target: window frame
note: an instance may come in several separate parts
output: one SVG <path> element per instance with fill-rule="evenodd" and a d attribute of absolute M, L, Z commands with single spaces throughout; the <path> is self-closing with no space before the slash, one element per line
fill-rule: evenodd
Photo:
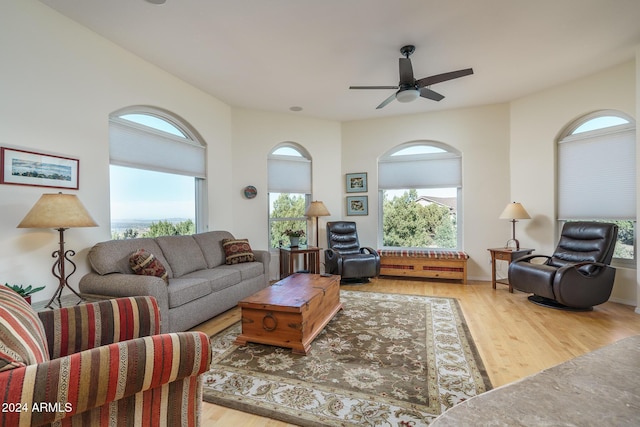
<path fill-rule="evenodd" d="M 143 170 L 153 171 L 193 177 L 194 181 L 195 219 L 196 233 L 208 231 L 208 193 L 206 172 L 207 168 L 207 144 L 196 129 L 180 116 L 166 110 L 149 106 L 139 105 L 122 108 L 110 114 L 109 119 L 109 127 L 113 123 L 117 125 L 124 126 L 153 135 L 157 135 L 163 138 L 195 147 L 202 148 L 203 162 L 203 176 L 196 176 L 184 173 L 177 173 L 161 167 L 155 168 L 147 166 L 143 167 L 117 162 L 113 162 L 110 155 L 109 164 Z M 164 121 L 182 133 L 182 136 L 121 117 L 132 114 L 149 116 Z"/>
<path fill-rule="evenodd" d="M 393 190 L 380 185 L 380 164 L 388 162 L 398 162 L 431 161 L 458 159 L 459 163 L 459 175 L 457 185 L 439 185 L 415 187 L 413 189 L 419 190 L 428 189 L 433 189 L 456 188 L 456 248 L 433 248 L 433 250 L 463 250 L 463 238 L 462 234 L 463 226 L 463 191 L 462 170 L 463 164 L 462 153 L 449 144 L 430 140 L 418 140 L 400 144 L 392 148 L 379 157 L 378 164 L 378 246 L 382 248 L 387 248 L 383 245 L 384 239 L 384 205 L 383 194 L 384 190 Z M 436 147 L 437 151 L 429 153 L 421 153 L 398 155 L 396 153 L 418 146 Z M 411 188 L 394 188 L 397 190 L 411 190 Z"/>
<path fill-rule="evenodd" d="M 275 146 L 269 153 L 267 157 L 267 161 L 272 160 L 279 160 L 309 163 L 308 171 L 309 175 L 308 180 L 308 192 L 303 193 L 296 191 L 272 191 L 268 184 L 267 195 L 267 210 L 268 224 L 267 237 L 270 250 L 277 250 L 278 247 L 271 247 L 272 235 L 272 224 L 277 222 L 292 221 L 304 221 L 305 225 L 305 237 L 308 245 L 309 239 L 309 223 L 308 219 L 304 214 L 300 217 L 271 218 L 271 207 L 272 199 L 274 194 L 288 194 L 303 195 L 305 202 L 305 212 L 312 200 L 311 189 L 312 169 L 313 165 L 312 158 L 305 148 L 295 142 L 284 142 Z M 298 155 L 281 154 L 276 152 L 284 148 L 294 150 Z M 282 243 L 286 246 L 286 241 Z M 268 171 L 271 169 L 268 167 Z"/>
<path fill-rule="evenodd" d="M 635 121 L 632 117 L 620 111 L 614 110 L 599 110 L 584 115 L 570 123 L 560 134 L 555 144 L 556 160 L 556 176 L 558 177 L 560 173 L 560 155 L 559 153 L 561 144 L 566 143 L 577 142 L 600 136 L 613 135 L 631 130 L 637 132 Z M 637 251 L 638 229 L 637 216 L 633 219 L 618 219 L 620 220 L 597 218 L 591 218 L 588 220 L 614 222 L 619 221 L 632 221 L 634 234 L 633 243 L 633 258 L 613 258 L 611 264 L 614 266 L 632 269 L 636 269 L 638 256 Z M 620 118 L 628 123 L 616 124 L 609 126 L 601 127 L 575 133 L 580 127 L 593 120 L 596 120 L 603 117 L 613 117 Z M 557 228 L 556 233 L 557 241 L 560 237 L 561 231 L 565 223 L 577 220 L 587 220 L 586 218 L 560 218 L 558 210 L 560 201 L 559 190 L 560 180 L 556 178 L 556 218 Z M 637 178 L 633 181 L 637 184 Z"/>

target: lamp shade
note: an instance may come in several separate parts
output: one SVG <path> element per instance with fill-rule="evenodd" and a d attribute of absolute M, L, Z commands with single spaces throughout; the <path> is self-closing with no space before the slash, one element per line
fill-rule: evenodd
<path fill-rule="evenodd" d="M 396 93 L 396 97 L 397 101 L 404 103 L 406 103 L 411 102 L 415 100 L 420 96 L 420 92 L 416 89 L 404 89 L 406 90 L 401 90 Z"/>
<path fill-rule="evenodd" d="M 511 220 L 518 219 L 530 219 L 531 217 L 520 203 L 513 202 L 508 204 L 505 208 L 502 213 L 499 217 L 501 219 L 507 219 Z"/>
<path fill-rule="evenodd" d="M 17 227 L 20 228 L 57 228 L 95 227 L 97 225 L 76 195 L 68 194 L 58 193 L 56 194 L 43 194 L 40 198 L 27 214 Z"/>
<path fill-rule="evenodd" d="M 310 217 L 330 216 L 330 213 L 322 201 L 312 201 L 306 211 L 304 216 Z"/>

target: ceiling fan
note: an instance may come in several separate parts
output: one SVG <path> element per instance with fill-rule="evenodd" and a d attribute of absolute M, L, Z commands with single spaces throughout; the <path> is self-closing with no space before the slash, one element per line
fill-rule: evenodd
<path fill-rule="evenodd" d="M 375 108 L 381 109 L 395 99 L 402 103 L 410 102 L 420 97 L 438 101 L 442 100 L 444 96 L 430 89 L 431 85 L 473 74 L 473 69 L 469 68 L 445 73 L 431 76 L 416 80 L 413 73 L 410 57 L 415 51 L 415 46 L 411 45 L 401 47 L 400 51 L 404 58 L 399 58 L 399 84 L 395 86 L 350 86 L 349 89 L 399 89 L 386 99 L 379 105 Z"/>

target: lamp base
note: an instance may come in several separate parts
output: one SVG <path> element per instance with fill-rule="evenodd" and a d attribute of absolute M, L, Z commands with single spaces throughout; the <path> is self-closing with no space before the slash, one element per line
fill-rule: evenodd
<path fill-rule="evenodd" d="M 59 228 L 59 249 L 52 253 L 52 257 L 56 259 L 52 268 L 52 273 L 59 281 L 58 288 L 50 300 L 44 307 L 53 309 L 52 305 L 55 299 L 58 304 L 58 308 L 62 308 L 61 295 L 65 287 L 72 291 L 80 300 L 78 304 L 86 300 L 68 284 L 68 279 L 76 270 L 77 266 L 69 257 L 76 255 L 73 250 L 64 250 L 64 228 Z M 68 260 L 72 267 L 71 273 L 65 274 L 65 264 Z"/>
<path fill-rule="evenodd" d="M 505 245 L 505 248 L 511 248 L 513 247 L 509 245 L 512 243 L 515 244 L 515 249 L 518 250 L 520 249 L 520 244 L 518 240 L 514 238 L 512 238 L 507 241 Z"/>

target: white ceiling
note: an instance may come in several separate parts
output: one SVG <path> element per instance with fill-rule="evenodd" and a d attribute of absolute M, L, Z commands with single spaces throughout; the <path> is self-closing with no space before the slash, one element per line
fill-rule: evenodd
<path fill-rule="evenodd" d="M 234 107 L 283 112 L 342 121 L 389 116 L 504 102 L 587 75 L 634 58 L 635 50 L 640 44 L 640 0 L 242 0 L 169 0 L 163 5 L 155 5 L 143 0 L 40 0 L 45 4 L 143 58 Z M 348 90 L 349 85 L 397 85 L 399 49 L 406 44 L 414 44 L 417 50 L 411 58 L 416 79 L 472 66 L 474 75 L 435 85 L 431 88 L 447 97 L 437 102 L 421 98 L 410 104 L 392 103 L 380 110 L 374 108 L 394 90 Z M 290 113 L 291 106 L 300 106 L 304 111 Z"/>

